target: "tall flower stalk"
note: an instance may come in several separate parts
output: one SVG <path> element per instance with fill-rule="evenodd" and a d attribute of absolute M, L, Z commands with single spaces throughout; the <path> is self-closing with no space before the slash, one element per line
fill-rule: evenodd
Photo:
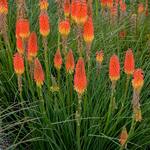
<path fill-rule="evenodd" d="M 82 57 L 80 57 L 76 65 L 75 73 L 74 78 L 74 86 L 76 93 L 77 91 L 78 97 L 78 101 L 76 113 L 76 130 L 77 142 L 77 146 L 78 150 L 81 150 L 80 132 L 81 118 L 81 108 L 82 96 L 85 91 L 87 87 L 87 83 L 86 74 L 85 70 L 84 61 Z"/>
<path fill-rule="evenodd" d="M 110 59 L 109 68 L 109 77 L 112 83 L 111 88 L 111 96 L 109 105 L 108 112 L 107 116 L 106 123 L 104 130 L 104 132 L 106 131 L 111 120 L 109 119 L 111 119 L 111 115 L 116 104 L 115 101 L 115 93 L 116 83 L 117 81 L 120 77 L 120 68 L 119 57 L 118 59 L 117 55 L 114 54 Z"/>
<path fill-rule="evenodd" d="M 45 2 L 47 5 L 44 5 L 44 3 L 42 8 L 42 2 L 40 5 L 41 13 L 40 11 L 39 21 L 40 33 L 42 36 L 43 45 L 44 49 L 44 56 L 45 62 L 46 74 L 47 86 L 50 91 L 50 75 L 49 60 L 48 49 L 48 45 L 47 36 L 49 35 L 50 31 L 50 26 L 48 13 L 47 12 L 48 3 L 47 1 Z M 44 7 L 45 6 L 47 7 Z"/>

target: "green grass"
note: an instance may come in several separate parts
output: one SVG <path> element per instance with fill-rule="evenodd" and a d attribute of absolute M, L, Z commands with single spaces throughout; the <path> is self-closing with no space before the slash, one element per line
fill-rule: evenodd
<path fill-rule="evenodd" d="M 126 80 L 126 76 L 123 70 L 123 65 L 125 52 L 129 47 L 133 49 L 137 68 L 139 67 L 144 70 L 144 82 L 145 82 L 140 95 L 140 100 L 143 119 L 141 122 L 136 124 L 134 131 L 129 138 L 127 149 L 134 149 L 145 150 L 150 148 L 150 119 L 149 115 L 150 111 L 150 43 L 148 46 L 148 40 L 147 35 L 150 34 L 150 23 L 149 18 L 145 19 L 143 24 L 138 25 L 136 38 L 130 29 L 129 16 L 126 17 L 121 23 L 116 26 L 110 25 L 106 19 L 102 17 L 99 10 L 96 17 L 96 14 L 96 7 L 94 2 L 93 7 L 93 16 L 95 32 L 95 38 L 92 45 L 91 54 L 91 66 L 88 77 L 88 85 L 87 90 L 83 96 L 82 102 L 81 123 L 81 150 L 105 150 L 120 149 L 119 139 L 118 139 L 123 126 L 127 126 L 127 131 L 129 132 L 132 120 L 132 103 L 131 105 L 133 90 L 130 80 L 123 111 L 118 117 L 125 90 Z M 28 84 L 27 76 L 23 75 L 23 100 L 20 99 L 17 83 L 17 78 L 15 74 L 8 65 L 8 59 L 6 53 L 7 48 L 0 34 L 0 133 L 2 141 L 8 140 L 9 142 L 7 149 L 29 149 L 42 150 L 46 149 L 59 150 L 77 149 L 75 112 L 77 107 L 78 99 L 76 92 L 73 90 L 72 102 L 68 107 L 67 103 L 67 99 L 70 99 L 69 94 L 69 88 L 66 83 L 65 63 L 63 59 L 63 66 L 60 72 L 61 77 L 60 80 L 61 85 L 60 92 L 50 92 L 46 84 L 42 88 L 42 97 L 39 98 L 35 84 L 33 80 L 31 80 L 31 84 Z M 108 75 L 109 60 L 112 54 L 116 53 L 119 57 L 121 65 L 121 78 L 117 83 L 115 96 L 117 108 L 114 112 L 109 122 L 107 130 L 104 132 L 111 94 L 111 82 Z M 50 17 L 51 27 L 51 32 L 48 38 L 48 57 L 50 62 L 49 67 L 53 76 L 57 78 L 57 73 L 53 65 L 53 58 L 57 48 L 58 34 L 57 23 L 58 19 L 56 15 L 57 7 L 53 0 L 49 0 L 49 8 L 48 12 Z M 31 31 L 36 31 L 38 35 L 39 50 L 38 55 L 45 71 L 44 58 L 44 52 L 42 46 L 42 40 L 39 33 L 38 16 L 39 15 L 38 0 L 31 1 L 27 0 L 27 11 L 30 21 L 31 27 Z M 10 9 L 8 17 L 8 32 L 11 50 L 13 54 L 16 52 L 15 36 L 16 7 L 15 2 L 10 0 L 9 3 Z M 96 50 L 104 49 L 104 60 L 100 74 L 96 77 L 96 65 L 95 56 Z M 75 63 L 78 59 L 76 35 L 74 28 L 72 27 L 68 42 L 68 48 L 72 48 L 75 56 Z M 118 32 L 125 28 L 127 32 L 127 36 L 124 40 L 120 40 L 118 36 Z M 40 108 L 43 99 L 45 99 L 47 116 L 41 113 Z M 73 79 L 70 85 L 73 89 Z M 72 112 L 67 113 L 69 108 Z"/>

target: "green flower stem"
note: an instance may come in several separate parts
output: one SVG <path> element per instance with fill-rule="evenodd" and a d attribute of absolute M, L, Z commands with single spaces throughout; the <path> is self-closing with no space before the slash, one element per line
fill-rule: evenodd
<path fill-rule="evenodd" d="M 78 107 L 76 113 L 76 120 L 77 126 L 75 127 L 77 127 L 76 131 L 76 135 L 77 137 L 76 136 L 77 140 L 77 149 L 80 150 L 81 150 L 80 136 L 80 132 L 81 118 L 81 106 L 82 96 L 80 95 L 78 95 Z"/>
<path fill-rule="evenodd" d="M 46 80 L 48 89 L 50 92 L 50 71 L 49 66 L 48 53 L 48 47 L 47 38 L 46 37 L 42 37 L 43 39 L 44 55 L 45 62 L 46 74 L 46 78 L 47 82 Z"/>
<path fill-rule="evenodd" d="M 99 8 L 98 6 L 99 4 L 99 0 L 96 0 L 95 4 L 96 6 L 96 16 L 98 16 L 98 12 Z"/>
<path fill-rule="evenodd" d="M 113 128 L 117 128 L 116 127 L 120 118 L 120 116 L 124 108 L 125 101 L 127 96 L 129 84 L 130 78 L 130 76 L 128 75 L 126 80 L 125 89 L 123 97 L 122 104 L 121 108 L 117 114 L 117 118 L 113 126 Z"/>
<path fill-rule="evenodd" d="M 71 74 L 69 74 L 69 78 L 70 88 L 70 104 L 73 105 L 72 104 L 73 100 L 72 102 L 73 98 L 73 84 L 72 86 L 73 75 Z M 71 114 L 73 112 L 72 107 L 72 106 L 71 107 Z"/>
<path fill-rule="evenodd" d="M 41 110 L 42 115 L 44 115 L 44 119 L 46 119 L 47 118 L 45 109 L 43 96 L 42 92 L 42 88 L 38 86 L 37 85 L 37 90 L 39 99 L 41 102 L 39 106 L 40 108 L 40 112 Z"/>
<path fill-rule="evenodd" d="M 110 122 L 112 112 L 113 102 L 115 90 L 115 87 L 112 87 L 111 96 L 109 106 L 107 118 L 104 130 L 104 134 L 105 133 L 107 129 Z M 112 82 L 112 84 L 113 84 L 113 83 Z"/>

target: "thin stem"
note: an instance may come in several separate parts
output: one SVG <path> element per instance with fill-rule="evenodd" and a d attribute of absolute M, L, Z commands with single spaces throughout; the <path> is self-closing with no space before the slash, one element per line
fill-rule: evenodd
<path fill-rule="evenodd" d="M 110 120 L 112 112 L 113 101 L 114 97 L 115 85 L 112 85 L 111 96 L 110 102 L 109 105 L 108 113 L 106 123 L 104 130 L 104 134 L 107 129 L 110 121 Z M 113 83 L 112 82 L 112 84 L 113 84 Z M 114 82 L 114 84 L 115 84 L 115 83 Z M 113 88 L 113 86 L 114 86 L 114 87 Z"/>
<path fill-rule="evenodd" d="M 76 132 L 77 140 L 77 149 L 80 150 L 81 150 L 80 136 L 80 131 L 81 117 L 81 102 L 82 98 L 81 95 L 78 95 L 78 107 L 76 112 L 76 116 L 77 128 Z"/>
<path fill-rule="evenodd" d="M 50 91 L 50 71 L 49 67 L 48 54 L 47 40 L 47 38 L 45 37 L 43 37 L 43 44 L 44 50 L 45 64 L 46 72 L 47 86 Z"/>

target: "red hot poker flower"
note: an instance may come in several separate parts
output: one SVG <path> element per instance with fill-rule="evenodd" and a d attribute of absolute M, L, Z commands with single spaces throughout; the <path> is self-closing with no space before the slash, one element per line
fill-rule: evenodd
<path fill-rule="evenodd" d="M 110 10 L 112 16 L 116 16 L 118 12 L 118 8 L 115 6 L 113 6 Z"/>
<path fill-rule="evenodd" d="M 101 0 L 101 5 L 103 8 L 107 6 L 107 0 Z"/>
<path fill-rule="evenodd" d="M 143 86 L 144 82 L 144 77 L 142 69 L 136 69 L 134 72 L 133 76 L 132 85 L 134 89 L 140 91 Z"/>
<path fill-rule="evenodd" d="M 120 135 L 120 139 L 119 140 L 121 145 L 124 146 L 125 145 L 128 138 L 128 134 L 126 129 L 125 126 L 122 130 L 121 134 Z"/>
<path fill-rule="evenodd" d="M 16 39 L 17 51 L 20 53 L 18 54 L 23 54 L 24 52 L 24 48 L 22 39 L 19 37 Z"/>
<path fill-rule="evenodd" d="M 34 79 L 35 81 L 37 86 L 40 87 L 43 85 L 44 81 L 44 74 L 41 63 L 40 62 L 37 57 L 34 62 Z"/>
<path fill-rule="evenodd" d="M 40 31 L 41 35 L 45 37 L 49 35 L 48 34 L 50 33 L 50 27 L 48 14 L 45 12 L 44 13 L 42 12 L 39 17 L 39 23 Z"/>
<path fill-rule="evenodd" d="M 0 14 L 8 14 L 8 4 L 7 0 L 0 0 Z"/>
<path fill-rule="evenodd" d="M 138 14 L 142 14 L 144 11 L 144 7 L 143 3 L 140 3 L 138 6 Z"/>
<path fill-rule="evenodd" d="M 37 40 L 37 36 L 35 32 L 32 32 L 30 35 L 28 42 L 28 53 L 29 57 L 36 57 L 37 55 L 38 47 Z"/>
<path fill-rule="evenodd" d="M 77 0 L 76 4 L 76 8 L 75 12 L 76 10 L 75 16 L 75 20 L 78 25 L 83 25 L 86 21 L 88 16 L 87 15 L 87 5 L 86 0 L 82 0 L 82 2 L 78 0 Z"/>
<path fill-rule="evenodd" d="M 134 56 L 132 50 L 133 49 L 128 49 L 130 50 L 127 50 L 125 57 L 124 66 L 124 70 L 127 75 L 129 75 L 133 74 L 135 66 L 134 61 Z"/>
<path fill-rule="evenodd" d="M 113 81 L 117 81 L 120 77 L 120 68 L 119 57 L 118 59 L 117 55 L 114 54 L 110 59 L 109 68 L 109 76 L 112 82 Z"/>
<path fill-rule="evenodd" d="M 100 64 L 101 64 L 104 58 L 104 54 L 102 49 L 101 51 L 97 51 L 96 54 L 96 61 Z"/>
<path fill-rule="evenodd" d="M 70 24 L 68 20 L 64 20 L 66 21 L 61 21 L 59 24 L 59 31 L 62 36 L 67 37 L 70 32 Z"/>
<path fill-rule="evenodd" d="M 74 87 L 77 93 L 81 95 L 83 94 L 87 87 L 87 81 L 86 74 L 85 70 L 84 61 L 82 57 L 80 57 L 76 65 L 75 73 L 74 78 Z"/>
<path fill-rule="evenodd" d="M 70 0 L 64 0 L 64 13 L 65 17 L 69 17 L 70 13 Z"/>
<path fill-rule="evenodd" d="M 125 4 L 124 2 L 120 4 L 120 7 L 122 12 L 126 12 L 126 2 Z"/>
<path fill-rule="evenodd" d="M 93 22 L 91 17 L 89 17 L 87 21 L 86 21 L 84 25 L 84 29 L 83 33 L 84 41 L 87 43 L 92 43 L 92 42 L 94 38 L 94 31 Z"/>
<path fill-rule="evenodd" d="M 47 0 L 40 0 L 39 4 L 40 6 L 40 10 L 47 10 L 49 5 Z"/>
<path fill-rule="evenodd" d="M 15 53 L 13 60 L 14 69 L 16 74 L 18 75 L 22 75 L 24 72 L 24 61 L 22 56 L 17 52 L 18 53 Z"/>
<path fill-rule="evenodd" d="M 77 1 L 76 0 L 72 0 L 71 5 L 71 17 L 74 22 L 75 20 L 76 15 L 76 11 Z"/>
<path fill-rule="evenodd" d="M 19 19 L 18 21 L 17 19 L 16 28 L 16 37 L 20 36 L 22 39 L 25 39 L 29 37 L 30 33 L 30 29 L 29 20 L 27 19 Z"/>
<path fill-rule="evenodd" d="M 62 65 L 62 59 L 60 51 L 60 49 L 57 49 L 57 50 L 54 57 L 54 67 L 58 70 L 60 70 Z"/>
<path fill-rule="evenodd" d="M 110 10 L 113 6 L 113 0 L 107 0 L 107 6 Z"/>
<path fill-rule="evenodd" d="M 70 49 L 67 55 L 66 60 L 66 69 L 67 73 L 68 73 L 72 74 L 74 70 L 74 66 L 75 66 L 73 53 L 71 49 Z"/>

